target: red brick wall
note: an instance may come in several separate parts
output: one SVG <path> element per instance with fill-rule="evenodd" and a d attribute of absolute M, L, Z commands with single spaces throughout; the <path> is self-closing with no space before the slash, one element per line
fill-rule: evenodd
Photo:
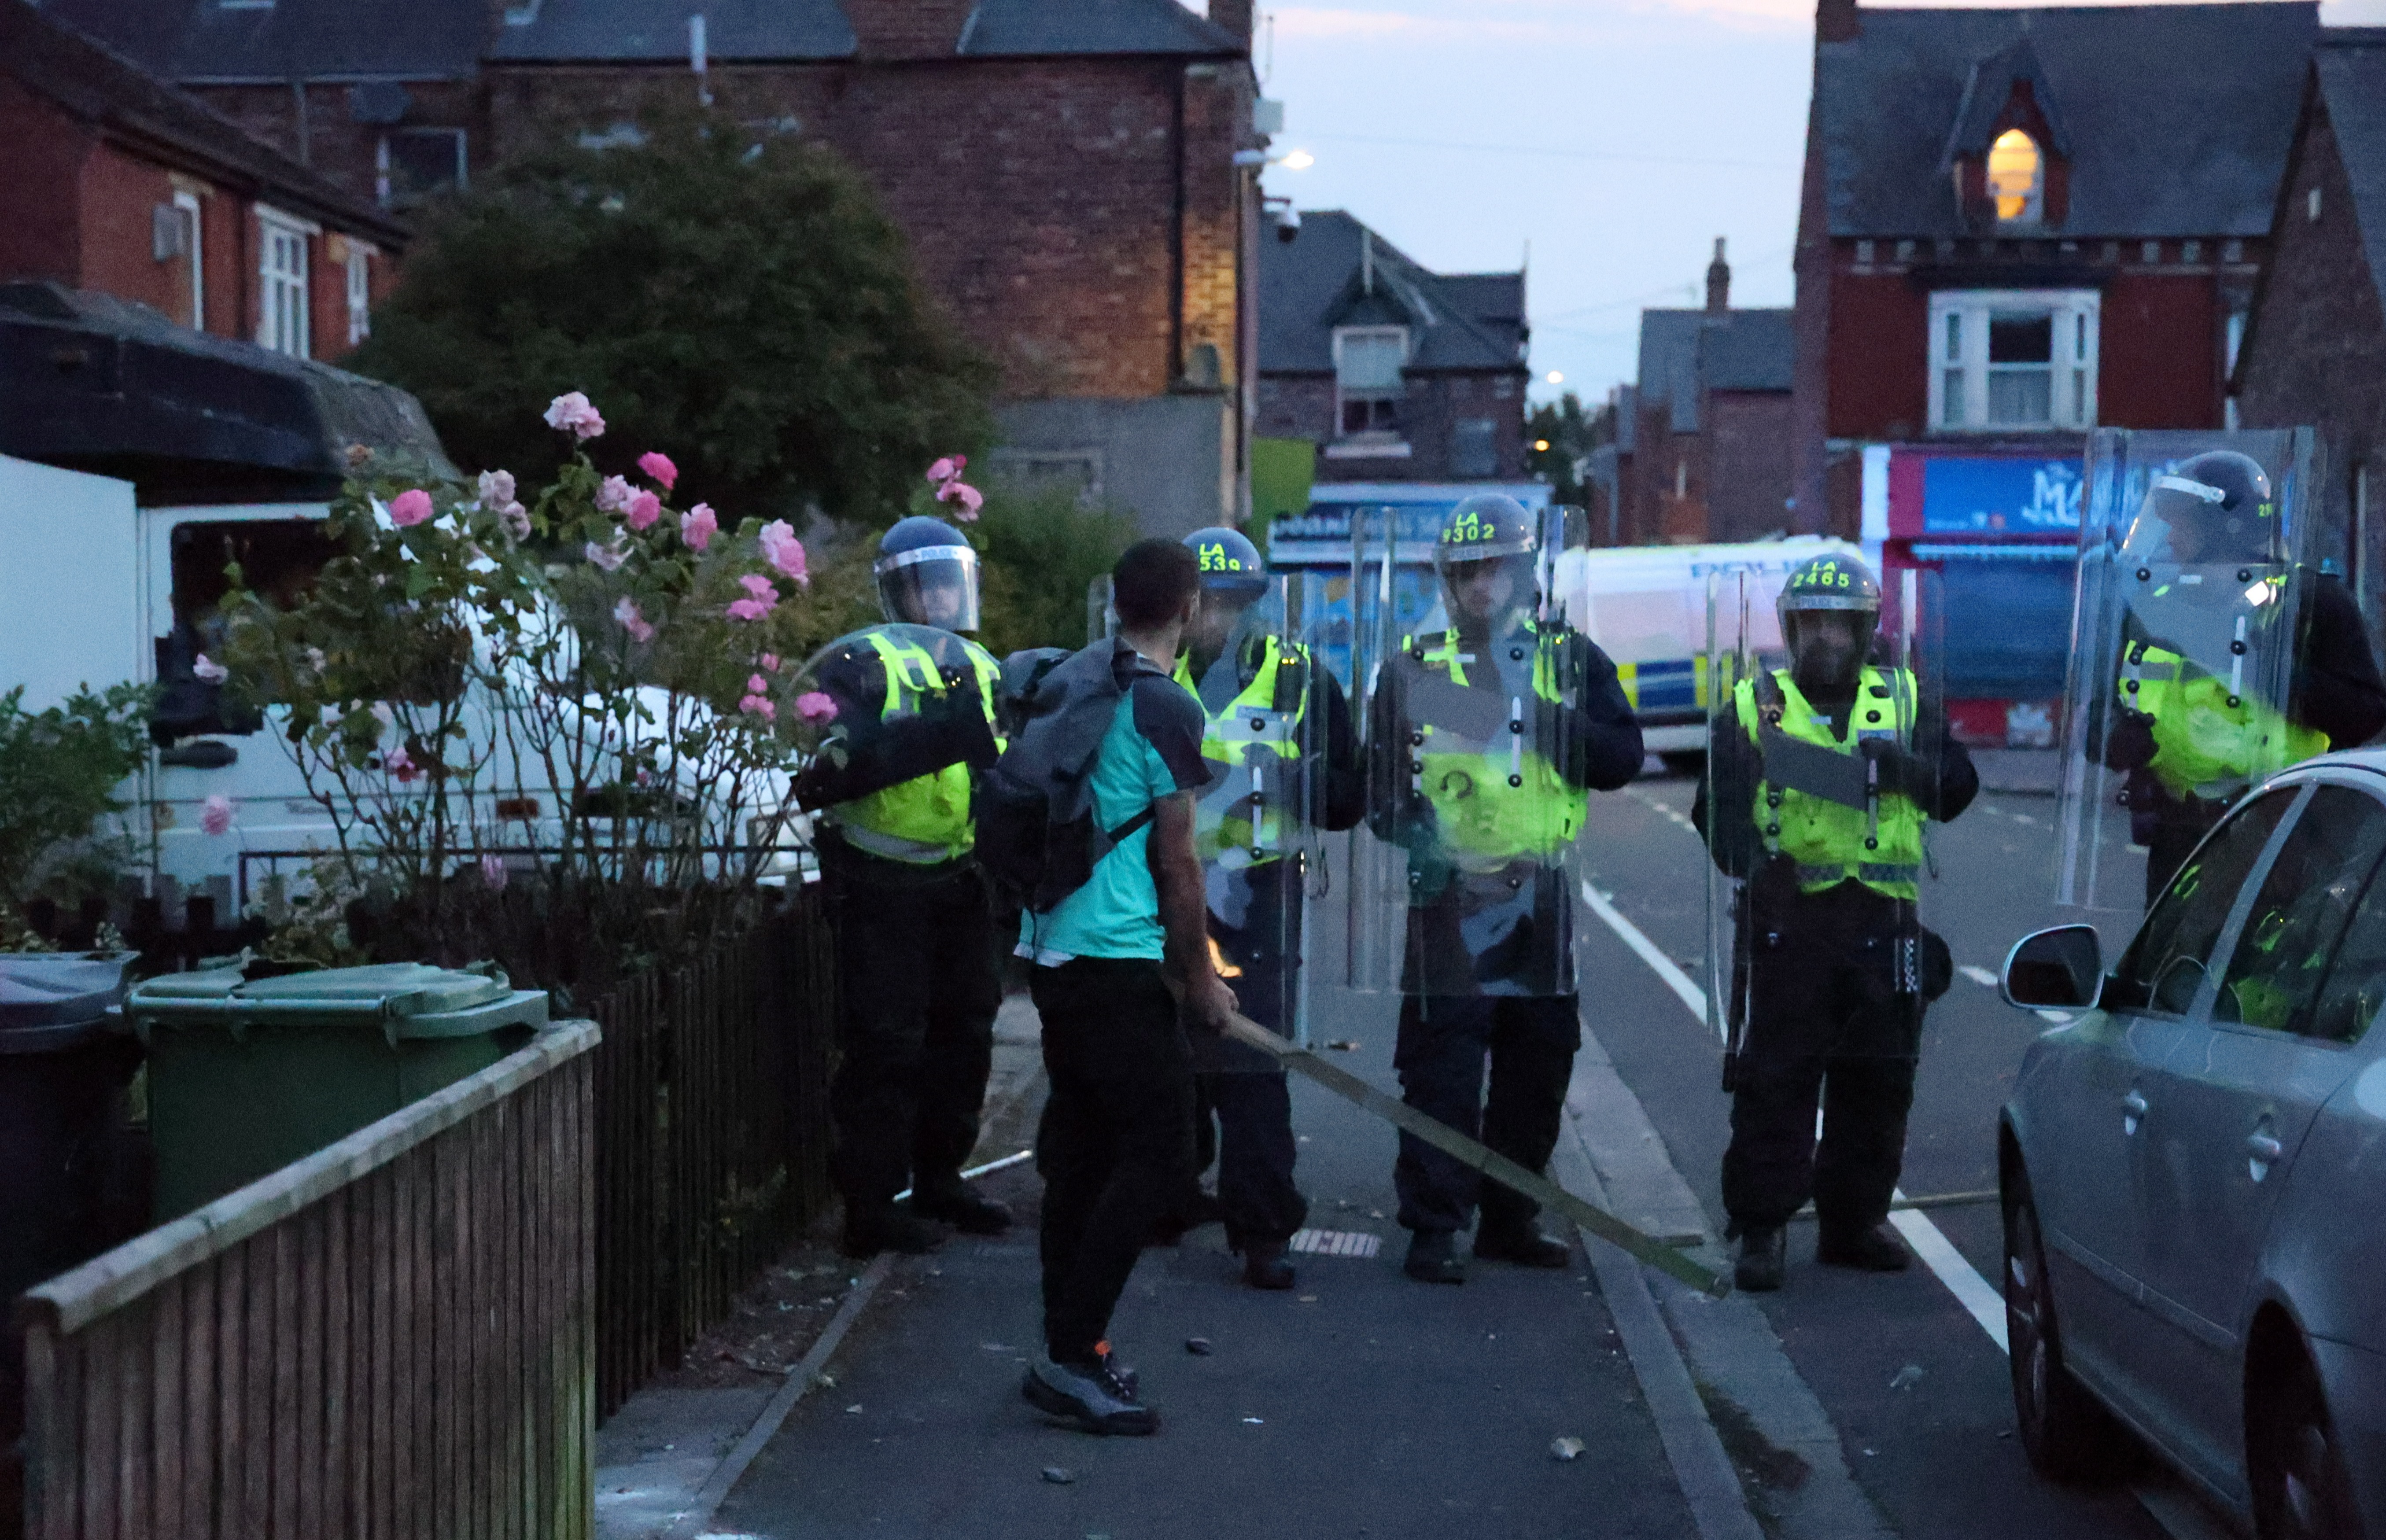
<path fill-rule="evenodd" d="M 157 205 L 170 203 L 175 189 L 165 169 L 151 162 L 136 159 L 111 144 L 100 142 L 83 162 L 81 177 L 81 264 L 77 278 L 79 285 L 148 305 L 170 316 L 181 313 L 175 290 L 185 270 L 180 262 L 160 263 L 154 256 L 152 219 Z"/>
<path fill-rule="evenodd" d="M 10 81 L 0 80 L 0 181 L 10 192 L 4 218 L 0 216 L 0 282 L 15 279 L 73 281 L 81 267 L 78 229 L 80 167 L 91 144 L 85 131 Z"/>
<path fill-rule="evenodd" d="M 2223 325 L 2215 282 L 2209 274 L 2123 273 L 2104 293 L 2101 317 L 2098 419 L 2104 426 L 2149 429 L 2199 429 L 2220 427 L 2223 415 Z"/>
<path fill-rule="evenodd" d="M 1840 269 L 1831 274 L 1827 434 L 1835 438 L 1903 439 L 1921 436 L 1928 424 L 1928 301 L 1927 293 L 1902 275 L 1857 276 Z"/>
<path fill-rule="evenodd" d="M 1705 418 L 1707 463 L 1707 539 L 1721 542 L 1748 540 L 1790 528 L 1790 515 L 1786 506 L 1791 484 L 1791 401 L 1787 392 L 1715 392 L 1708 396 Z"/>
<path fill-rule="evenodd" d="M 954 56 L 961 30 L 976 0 L 846 0 L 844 8 L 856 35 L 859 54 L 865 59 L 950 58 Z"/>

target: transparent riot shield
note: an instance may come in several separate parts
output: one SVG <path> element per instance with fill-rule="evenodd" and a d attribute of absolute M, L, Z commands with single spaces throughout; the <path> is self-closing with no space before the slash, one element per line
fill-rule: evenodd
<path fill-rule="evenodd" d="M 1263 1027 L 1299 1042 L 1305 1036 L 1302 960 L 1306 928 L 1306 890 L 1328 813 L 1330 720 L 1340 688 L 1317 661 L 1300 623 L 1296 587 L 1280 574 L 1249 593 L 1208 590 L 1188 637 L 1178 678 L 1199 698 L 1207 721 L 1202 750 L 1212 773 L 1196 806 L 1196 844 L 1202 860 L 1212 959 L 1237 996 L 1243 1014 Z M 1197 1042 L 1197 1069 L 1219 1071 L 1273 1071 L 1281 1067 L 1258 1051 L 1222 1040 Z M 1351 754 L 1346 719 L 1341 755 Z"/>
<path fill-rule="evenodd" d="M 998 755 L 990 710 L 1000 666 L 979 645 L 948 631 L 905 623 L 885 623 L 841 637 L 821 649 L 800 670 L 789 697 L 820 736 L 793 783 L 797 804 L 808 811 L 837 807 L 857 814 L 837 820 L 853 828 L 883 823 L 886 841 L 923 843 L 938 832 L 939 815 L 967 822 L 969 770 L 990 766 Z M 950 784 L 921 792 L 919 808 L 873 808 L 864 799 L 958 767 L 961 773 L 942 778 Z"/>
<path fill-rule="evenodd" d="M 1425 995 L 1554 995 L 1573 993 L 1576 845 L 1588 811 L 1582 704 L 1595 650 L 1567 624 L 1569 553 L 1588 547 L 1588 524 L 1577 509 L 1536 513 L 1524 531 L 1457 542 L 1418 538 L 1389 514 L 1354 518 L 1353 651 L 1367 766 L 1365 833 L 1351 840 L 1346 981 L 1355 989 Z M 1424 564 L 1435 573 L 1440 628 L 1408 630 L 1400 621 L 1403 571 Z"/>
<path fill-rule="evenodd" d="M 2317 573 L 2316 445 L 2308 429 L 2229 433 L 2100 432 L 2091 439 L 2064 720 L 2055 902 L 2118 939 L 2133 931 L 2152 888 L 2159 887 L 2229 804 L 2266 776 L 2329 747 L 2325 735 L 2293 720 L 2297 613 Z M 2237 456 L 2259 469 L 2250 496 L 2229 463 Z"/>
<path fill-rule="evenodd" d="M 1928 845 L 1944 761 L 1953 752 L 1941 689 L 1942 632 L 1936 572 L 1905 568 L 1883 574 L 1877 616 L 1860 608 L 1780 611 L 1780 574 L 1725 570 L 1709 582 L 1710 748 L 1701 811 L 1710 856 L 1708 962 L 1709 1024 L 1723 1042 L 1726 1089 L 1734 1089 L 1747 1056 L 1914 1054 L 1923 1002 L 1945 988 L 1945 955 L 1927 943 L 1918 920 L 1923 886 L 1932 876 Z M 1832 982 L 1847 971 L 1870 975 L 1879 987 L 1859 997 Z"/>

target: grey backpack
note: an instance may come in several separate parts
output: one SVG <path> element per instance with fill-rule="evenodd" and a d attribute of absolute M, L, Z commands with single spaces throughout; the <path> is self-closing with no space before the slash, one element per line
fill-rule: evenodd
<path fill-rule="evenodd" d="M 975 798 L 977 858 L 1005 896 L 1034 913 L 1049 912 L 1090 880 L 1095 864 L 1152 819 L 1151 806 L 1113 830 L 1097 825 L 1091 783 L 1101 745 L 1111 726 L 1121 701 L 1137 673 L 1159 673 L 1126 644 L 1112 637 L 1069 655 L 1047 648 L 1014 654 L 1003 664 L 1003 712 L 1010 733 L 1008 747 L 980 783 Z"/>

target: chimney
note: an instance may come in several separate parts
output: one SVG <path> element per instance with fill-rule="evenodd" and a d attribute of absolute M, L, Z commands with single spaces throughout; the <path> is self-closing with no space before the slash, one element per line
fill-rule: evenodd
<path fill-rule="evenodd" d="M 1255 22 L 1255 0 L 1208 0 L 1208 18 L 1212 24 L 1229 32 L 1248 44 L 1253 37 Z"/>
<path fill-rule="evenodd" d="M 1815 17 L 1815 35 L 1818 44 L 1854 42 L 1861 34 L 1861 25 L 1856 0 L 1818 0 Z"/>
<path fill-rule="evenodd" d="M 1726 240 L 1717 236 L 1714 244 L 1714 256 L 1706 272 L 1706 312 L 1719 316 L 1729 309 L 1730 269 L 1725 257 Z"/>

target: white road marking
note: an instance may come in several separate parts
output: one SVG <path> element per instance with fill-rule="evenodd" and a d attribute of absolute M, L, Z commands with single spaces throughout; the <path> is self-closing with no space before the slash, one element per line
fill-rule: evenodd
<path fill-rule="evenodd" d="M 2002 1296 L 1975 1270 L 1924 1211 L 1905 1210 L 1890 1214 L 1890 1221 L 1915 1253 L 2003 1352 L 2008 1350 Z M 1654 971 L 1704 1026 L 1707 1020 L 1706 995 L 1681 969 L 1586 881 L 1581 886 L 1585 901 L 1621 940 Z"/>
<path fill-rule="evenodd" d="M 1587 880 L 1581 885 L 1586 903 L 1659 977 L 1699 1020 L 1702 1026 L 1708 1021 L 1707 995 L 1670 958 L 1610 904 Z"/>
<path fill-rule="evenodd" d="M 1962 965 L 1958 970 L 1965 977 L 1984 987 L 1994 988 L 1998 986 L 1999 980 L 1996 974 L 1986 969 L 1976 965 Z"/>

